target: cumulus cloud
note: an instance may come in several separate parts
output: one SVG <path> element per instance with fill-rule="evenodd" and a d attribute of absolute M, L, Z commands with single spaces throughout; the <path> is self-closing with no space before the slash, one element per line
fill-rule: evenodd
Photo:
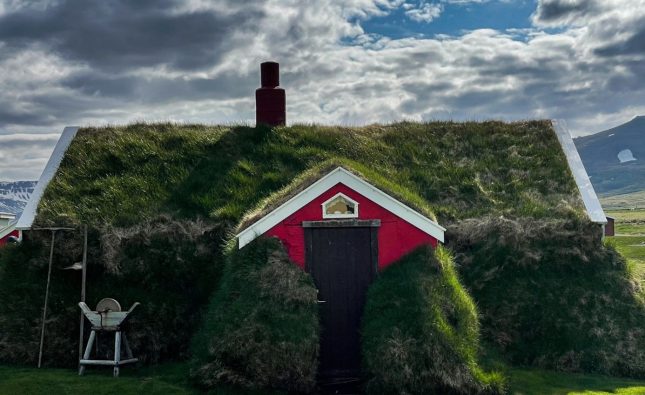
<path fill-rule="evenodd" d="M 424 22 L 428 23 L 432 21 L 441 15 L 443 8 L 441 4 L 433 3 L 426 3 L 422 1 L 421 3 L 416 6 L 406 3 L 407 6 L 405 11 L 405 15 L 414 21 L 419 22 Z"/>
<path fill-rule="evenodd" d="M 588 16 L 598 13 L 602 8 L 600 0 L 539 0 L 537 9 L 532 19 L 535 23 L 547 26 L 554 26 L 575 23 L 581 23 Z"/>
<path fill-rule="evenodd" d="M 645 72 L 645 0 L 578 1 L 574 0 L 538 0 L 531 29 L 500 31 L 481 29 L 454 36 L 392 38 L 364 32 L 364 21 L 393 13 L 414 11 L 421 22 L 441 18 L 440 7 L 481 1 L 451 0 L 424 2 L 396 0 L 322 0 L 314 2 L 295 0 L 253 0 L 248 2 L 192 0 L 86 2 L 79 0 L 54 0 L 48 1 L 0 0 L 0 129 L 7 134 L 34 130 L 43 133 L 59 133 L 65 125 L 91 125 L 147 120 L 206 122 L 252 122 L 254 118 L 253 89 L 259 85 L 259 62 L 270 59 L 281 62 L 281 83 L 287 90 L 288 122 L 307 122 L 357 124 L 398 120 L 563 118 L 576 134 L 585 134 L 613 126 L 645 112 L 645 88 L 641 79 Z M 44 165 L 48 143 L 11 143 L 0 141 L 1 155 L 29 155 L 30 150 Z M 0 168 L 0 180 L 14 176 Z"/>
<path fill-rule="evenodd" d="M 37 180 L 49 157 L 60 135 L 61 134 L 12 134 L 8 135 L 0 134 L 0 180 Z"/>

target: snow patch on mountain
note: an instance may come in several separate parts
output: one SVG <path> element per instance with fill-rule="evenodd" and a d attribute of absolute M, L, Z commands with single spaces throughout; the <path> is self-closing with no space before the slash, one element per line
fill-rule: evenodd
<path fill-rule="evenodd" d="M 630 162 L 631 161 L 635 161 L 636 159 L 633 155 L 632 151 L 629 149 L 623 149 L 617 154 L 618 160 L 619 158 L 620 163 Z"/>
<path fill-rule="evenodd" d="M 27 203 L 31 194 L 32 193 L 37 182 L 35 181 L 18 181 L 14 182 L 0 182 L 0 212 L 10 213 L 19 216 Z"/>

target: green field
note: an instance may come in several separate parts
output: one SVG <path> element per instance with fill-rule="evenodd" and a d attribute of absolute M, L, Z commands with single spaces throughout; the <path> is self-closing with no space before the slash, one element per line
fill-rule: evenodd
<path fill-rule="evenodd" d="M 609 196 L 601 196 L 600 198 L 603 208 L 610 211 L 617 210 L 633 209 L 637 209 L 641 210 L 645 209 L 645 191 L 640 191 L 631 193 Z"/>
<path fill-rule="evenodd" d="M 645 209 L 639 210 L 627 210 L 607 211 L 607 215 L 615 218 L 615 230 L 616 236 L 608 238 L 610 243 L 614 243 L 616 247 L 628 261 L 633 272 L 636 278 L 641 284 L 641 288 L 645 294 Z"/>
<path fill-rule="evenodd" d="M 200 394 L 198 390 L 191 387 L 187 379 L 188 369 L 184 364 L 167 364 L 156 368 L 122 369 L 122 376 L 117 379 L 112 378 L 109 370 L 90 370 L 86 376 L 79 377 L 74 370 L 64 369 L 49 369 L 21 368 L 0 366 L 0 394 L 25 395 L 70 395 L 91 393 L 95 395 L 165 394 L 176 395 Z M 532 369 L 513 369 L 508 372 L 510 379 L 510 395 L 602 395 L 606 394 L 639 395 L 645 394 L 645 381 L 638 381 L 595 375 L 568 374 Z M 227 389 L 219 389 L 209 393 L 220 395 L 261 395 L 267 392 L 252 392 Z"/>

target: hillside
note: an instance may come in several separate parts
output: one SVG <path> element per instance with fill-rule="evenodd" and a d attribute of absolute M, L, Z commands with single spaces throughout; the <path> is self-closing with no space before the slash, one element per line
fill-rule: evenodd
<path fill-rule="evenodd" d="M 0 182 L 0 212 L 4 212 L 19 215 L 27 203 L 30 195 L 32 193 L 37 182 L 35 181 L 18 181 L 14 182 Z"/>
<path fill-rule="evenodd" d="M 645 190 L 623 194 L 604 196 L 600 198 L 601 203 L 604 209 L 608 210 L 635 209 L 645 209 Z"/>
<path fill-rule="evenodd" d="M 645 116 L 640 116 L 624 124 L 602 132 L 587 136 L 573 139 L 597 193 L 607 196 L 645 190 Z"/>

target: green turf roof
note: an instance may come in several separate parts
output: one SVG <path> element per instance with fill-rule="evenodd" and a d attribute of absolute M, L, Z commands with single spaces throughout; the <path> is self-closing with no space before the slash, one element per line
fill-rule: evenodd
<path fill-rule="evenodd" d="M 294 179 L 312 177 L 328 164 L 343 163 L 396 197 L 441 223 L 450 223 L 460 219 L 488 215 L 541 218 L 584 215 L 584 208 L 561 147 L 549 121 L 508 122 L 460 122 L 400 123 L 354 127 L 299 125 L 269 129 L 261 127 L 154 124 L 81 128 L 68 149 L 57 173 L 47 188 L 39 206 L 35 225 L 72 224 L 76 223 L 129 225 L 166 213 L 182 218 L 200 217 L 223 223 L 232 229 L 259 208 L 268 207 L 287 194 Z"/>

